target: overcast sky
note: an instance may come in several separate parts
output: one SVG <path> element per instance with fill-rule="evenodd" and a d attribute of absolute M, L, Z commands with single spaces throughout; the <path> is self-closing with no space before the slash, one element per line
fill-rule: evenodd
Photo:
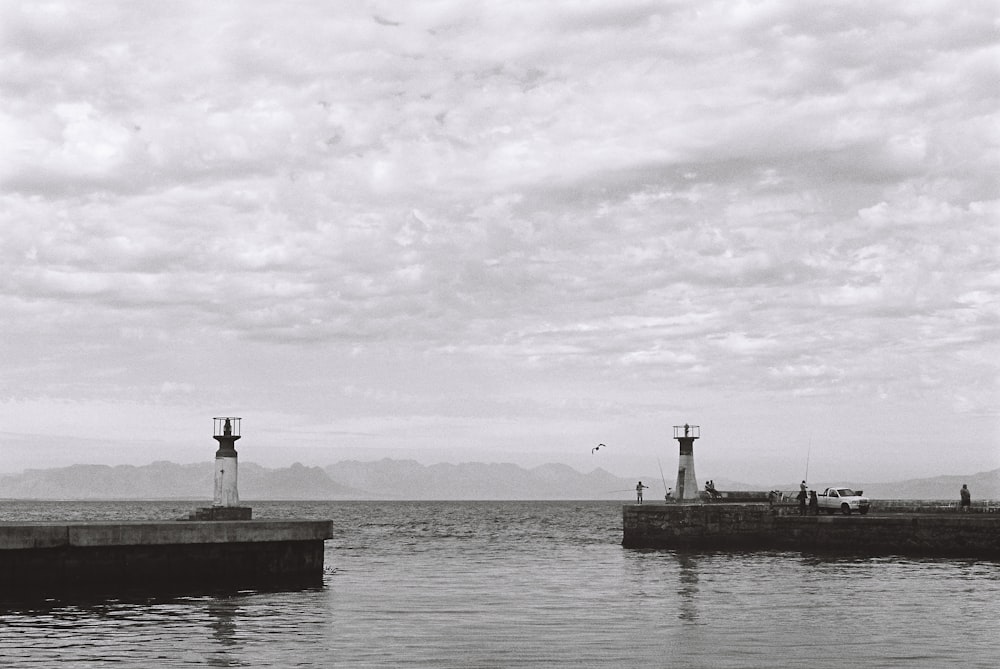
<path fill-rule="evenodd" d="M 423 2 L 3 2 L 0 9 L 0 472 L 81 463 L 196 462 L 213 458 L 212 416 L 243 416 L 240 457 L 269 467 L 391 457 L 433 462 L 563 462 L 585 472 L 599 466 L 622 475 L 677 470 L 671 426 L 688 422 L 702 426 L 695 450 L 698 477 L 766 483 L 811 479 L 883 481 L 1000 468 L 998 145 L 1000 54 L 996 2 L 608 1 L 548 2 Z"/>

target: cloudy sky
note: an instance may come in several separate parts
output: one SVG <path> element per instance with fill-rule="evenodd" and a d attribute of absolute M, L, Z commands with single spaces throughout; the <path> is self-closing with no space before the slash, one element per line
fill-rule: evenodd
<path fill-rule="evenodd" d="M 761 483 L 809 479 L 889 480 L 1000 468 L 998 138 L 1000 12 L 994 2 L 609 1 L 472 3 L 460 0 L 376 2 L 3 2 L 0 10 L 0 471 L 73 464 L 211 460 L 213 415 L 243 416 L 242 458 L 270 467 L 392 457 L 424 462 L 563 462 L 585 472 L 599 466 L 622 475 L 677 469 L 671 426 L 689 421 L 703 430 L 695 451 L 699 476 Z"/>

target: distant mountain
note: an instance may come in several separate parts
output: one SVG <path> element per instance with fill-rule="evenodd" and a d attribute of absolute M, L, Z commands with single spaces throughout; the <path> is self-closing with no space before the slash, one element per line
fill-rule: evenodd
<path fill-rule="evenodd" d="M 149 465 L 139 466 L 76 465 L 51 469 L 29 469 L 18 475 L 0 476 L 0 498 L 56 499 L 159 499 L 180 498 L 203 499 L 212 497 L 214 482 L 214 470 L 211 464 L 195 464 L 181 465 L 169 462 L 159 461 Z"/>
<path fill-rule="evenodd" d="M 563 464 L 546 464 L 527 470 L 514 464 L 476 463 L 422 465 L 414 461 L 384 459 L 376 462 L 344 461 L 324 468 L 332 479 L 361 492 L 367 497 L 379 499 L 430 499 L 445 500 L 476 499 L 519 500 L 530 499 L 615 499 L 634 490 L 635 481 L 618 477 L 600 468 L 585 475 Z"/>
<path fill-rule="evenodd" d="M 372 462 L 344 461 L 321 468 L 296 463 L 287 468 L 270 469 L 246 461 L 239 466 L 239 491 L 242 500 L 347 500 L 351 499 L 450 500 L 477 499 L 485 500 L 632 499 L 638 477 L 622 478 L 599 468 L 585 474 L 562 464 L 547 464 L 528 469 L 506 463 L 475 463 L 423 465 L 415 461 L 385 459 Z M 0 499 L 173 499 L 212 500 L 215 470 L 211 462 L 184 465 L 162 461 L 142 466 L 77 465 L 52 469 L 29 469 L 20 474 L 0 476 Z M 968 484 L 974 499 L 1000 499 L 1000 469 L 967 476 L 945 476 L 888 483 L 861 483 L 848 481 L 810 482 L 817 489 L 838 483 L 861 489 L 874 499 L 957 499 L 961 484 Z M 797 490 L 797 483 L 764 487 L 748 485 L 720 478 L 715 480 L 718 490 Z M 662 499 L 662 482 L 658 476 L 641 479 L 651 488 L 645 492 L 648 500 Z"/>
<path fill-rule="evenodd" d="M 246 466 L 241 463 L 239 469 L 239 492 L 242 499 L 253 500 L 320 500 L 353 499 L 360 497 L 359 492 L 334 480 L 320 467 L 307 467 L 297 462 L 287 468 L 269 469 L 250 463 Z"/>
<path fill-rule="evenodd" d="M 176 499 L 212 500 L 214 485 L 214 462 L 181 465 L 163 461 L 141 466 L 76 465 L 52 469 L 29 469 L 18 475 L 0 476 L 0 498 L 15 499 Z M 319 467 L 305 467 L 297 462 L 288 468 L 268 469 L 252 463 L 241 463 L 239 467 L 239 490 L 241 498 L 251 500 L 279 499 L 284 500 L 357 498 L 357 492 L 335 482 Z"/>
<path fill-rule="evenodd" d="M 858 484 L 869 497 L 885 499 L 959 499 L 959 491 L 963 484 L 967 484 L 974 499 L 1000 499 L 1000 469 L 966 476 L 944 475 L 930 478 L 914 479 L 899 482 Z"/>

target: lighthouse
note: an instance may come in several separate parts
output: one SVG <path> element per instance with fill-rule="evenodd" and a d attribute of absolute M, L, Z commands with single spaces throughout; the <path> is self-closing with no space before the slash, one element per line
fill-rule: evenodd
<path fill-rule="evenodd" d="M 220 445 L 215 455 L 214 490 L 212 507 L 200 507 L 188 515 L 188 520 L 208 521 L 227 520 L 252 520 L 252 508 L 240 505 L 238 490 L 237 454 L 235 448 L 235 442 L 241 438 L 240 431 L 241 417 L 214 417 L 214 438 Z"/>
<path fill-rule="evenodd" d="M 214 422 L 214 439 L 218 441 L 219 447 L 215 455 L 215 477 L 213 507 L 239 507 L 237 453 L 235 449 L 235 441 L 240 439 L 240 417 L 215 417 Z"/>
<path fill-rule="evenodd" d="M 673 426 L 674 437 L 679 443 L 679 458 L 677 479 L 673 494 L 674 498 L 680 501 L 687 500 L 697 500 L 699 491 L 695 473 L 693 450 L 694 441 L 700 437 L 700 426 L 685 424 L 681 426 Z"/>

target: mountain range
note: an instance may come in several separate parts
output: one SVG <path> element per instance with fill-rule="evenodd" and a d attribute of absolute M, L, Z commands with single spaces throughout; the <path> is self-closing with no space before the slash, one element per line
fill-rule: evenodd
<path fill-rule="evenodd" d="M 528 469 L 513 464 L 475 463 L 424 465 L 412 460 L 385 459 L 371 462 L 343 461 L 323 467 L 296 464 L 283 468 L 268 468 L 249 462 L 239 464 L 239 489 L 242 500 L 557 500 L 632 499 L 638 477 L 623 478 L 599 468 L 584 474 L 562 464 L 547 464 Z M 48 469 L 30 469 L 18 474 L 0 475 L 0 498 L 12 499 L 105 500 L 130 499 L 210 499 L 213 489 L 214 467 L 212 462 L 185 464 L 160 461 L 147 465 L 79 465 Z M 1000 469 L 969 475 L 949 475 L 893 482 L 810 482 L 817 490 L 829 485 L 848 485 L 862 490 L 873 499 L 957 499 L 960 486 L 967 483 L 975 499 L 1000 499 Z M 777 483 L 769 486 L 751 485 L 719 478 L 714 481 L 718 490 L 797 490 L 797 483 Z M 641 477 L 650 487 L 646 499 L 660 499 L 658 475 Z"/>

